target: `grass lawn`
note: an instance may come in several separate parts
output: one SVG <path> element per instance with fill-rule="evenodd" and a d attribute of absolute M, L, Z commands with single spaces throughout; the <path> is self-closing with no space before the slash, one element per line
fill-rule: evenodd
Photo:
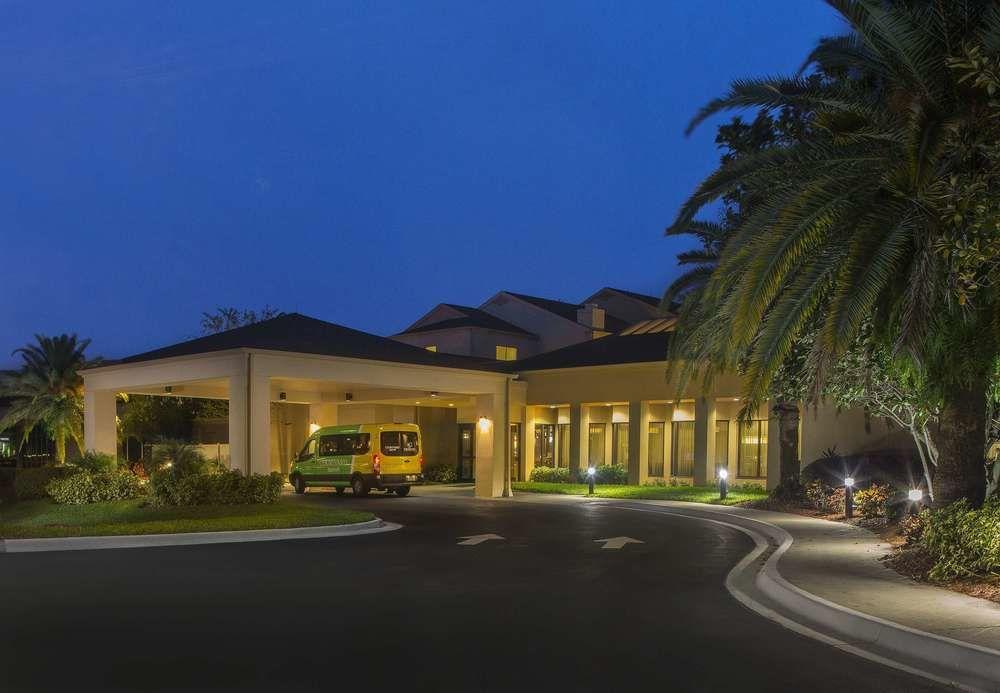
<path fill-rule="evenodd" d="M 720 501 L 718 486 L 642 486 L 620 485 L 596 485 L 595 490 L 595 497 L 605 498 L 667 500 L 732 505 L 763 498 L 768 495 L 762 488 L 753 486 L 730 487 L 726 501 Z M 586 495 L 588 490 L 587 484 L 533 482 L 515 482 L 513 488 L 520 491 L 570 495 Z"/>
<path fill-rule="evenodd" d="M 7 539 L 26 538 L 175 533 L 212 531 L 265 529 L 348 524 L 372 520 L 372 513 L 326 507 L 320 504 L 282 497 L 277 504 L 239 506 L 233 505 L 154 508 L 146 505 L 143 499 L 75 506 L 57 504 L 47 499 L 0 505 L 0 537 Z"/>

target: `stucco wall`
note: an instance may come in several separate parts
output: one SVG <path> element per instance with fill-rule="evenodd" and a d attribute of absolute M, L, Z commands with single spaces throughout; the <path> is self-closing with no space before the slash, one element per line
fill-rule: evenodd
<path fill-rule="evenodd" d="M 835 446 L 838 454 L 848 455 L 887 450 L 905 450 L 917 458 L 917 452 L 909 433 L 880 418 L 871 418 L 866 422 L 864 411 L 857 409 L 840 411 L 832 404 L 822 403 L 804 409 L 801 416 L 801 426 L 800 447 L 802 464 L 805 466 L 821 458 L 823 452 Z"/>
<path fill-rule="evenodd" d="M 539 336 L 538 351 L 544 352 L 590 339 L 592 335 L 589 329 L 524 301 L 500 293 L 481 306 L 483 310 Z"/>

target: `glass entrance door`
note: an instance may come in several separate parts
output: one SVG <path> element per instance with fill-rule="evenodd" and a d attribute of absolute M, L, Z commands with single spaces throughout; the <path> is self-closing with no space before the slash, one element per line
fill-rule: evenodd
<path fill-rule="evenodd" d="M 520 443 L 521 437 L 521 424 L 515 423 L 510 425 L 510 445 L 511 467 L 511 480 L 516 481 L 522 480 L 521 449 Z"/>
<path fill-rule="evenodd" d="M 474 481 L 475 459 L 475 424 L 459 424 L 458 458 L 457 473 L 459 481 Z"/>

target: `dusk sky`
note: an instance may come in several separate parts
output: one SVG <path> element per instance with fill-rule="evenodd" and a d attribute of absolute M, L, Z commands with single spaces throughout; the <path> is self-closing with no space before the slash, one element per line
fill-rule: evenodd
<path fill-rule="evenodd" d="M 0 366 L 15 363 L 9 352 L 39 333 L 75 332 L 94 341 L 89 354 L 115 358 L 198 335 L 200 312 L 219 306 L 258 308 L 266 304 L 385 335 L 400 330 L 440 301 L 477 305 L 501 288 L 576 302 L 605 285 L 658 294 L 677 271 L 673 255 L 693 243 L 661 236 L 680 203 L 718 159 L 711 122 L 686 139 L 682 130 L 696 110 L 736 77 L 795 71 L 816 39 L 842 29 L 820 0 L 458 2 L 152 1 L 49 2 L 31 0 L 0 3 L 0 83 L 4 96 L 0 177 L 3 272 Z"/>

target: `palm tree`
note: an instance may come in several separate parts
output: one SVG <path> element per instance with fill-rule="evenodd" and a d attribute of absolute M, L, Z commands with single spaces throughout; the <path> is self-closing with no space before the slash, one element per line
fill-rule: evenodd
<path fill-rule="evenodd" d="M 981 503 L 985 489 L 983 457 L 986 417 L 986 387 L 1000 352 L 1000 318 L 995 253 L 979 250 L 996 242 L 1000 180 L 1000 105 L 994 97 L 1000 82 L 1000 10 L 992 0 L 826 0 L 852 28 L 849 34 L 821 41 L 805 61 L 816 75 L 735 81 L 728 94 L 703 108 L 690 127 L 723 110 L 749 107 L 769 111 L 792 107 L 811 113 L 810 133 L 798 141 L 726 162 L 703 182 L 681 209 L 672 229 L 686 228 L 701 209 L 740 186 L 753 191 L 757 202 L 726 242 L 717 266 L 695 302 L 683 311 L 671 356 L 685 359 L 686 376 L 741 369 L 745 375 L 745 399 L 751 407 L 766 399 L 775 377 L 804 335 L 815 336 L 806 362 L 813 383 L 821 383 L 825 372 L 852 345 L 865 321 L 874 318 L 879 339 L 923 369 L 941 395 L 937 502 L 944 504 L 963 497 Z"/>
<path fill-rule="evenodd" d="M 696 236 L 701 243 L 702 248 L 683 252 L 677 255 L 677 264 L 682 267 L 693 265 L 668 285 L 661 300 L 661 306 L 666 310 L 671 310 L 675 302 L 695 295 L 704 287 L 719 261 L 722 246 L 726 233 L 725 227 L 717 223 L 697 220 L 689 223 L 687 227 L 672 233 L 679 234 L 690 234 Z"/>
<path fill-rule="evenodd" d="M 10 409 L 0 421 L 0 431 L 19 426 L 22 433 L 22 446 L 36 426 L 42 426 L 55 443 L 55 454 L 58 464 L 66 461 L 66 441 L 72 439 L 82 451 L 83 445 L 83 378 L 78 372 L 91 363 L 85 358 L 85 351 L 91 340 L 78 340 L 77 335 L 62 335 L 55 337 L 35 336 L 36 342 L 12 352 L 20 355 L 23 363 L 20 369 L 0 379 L 0 394 L 11 399 Z"/>

